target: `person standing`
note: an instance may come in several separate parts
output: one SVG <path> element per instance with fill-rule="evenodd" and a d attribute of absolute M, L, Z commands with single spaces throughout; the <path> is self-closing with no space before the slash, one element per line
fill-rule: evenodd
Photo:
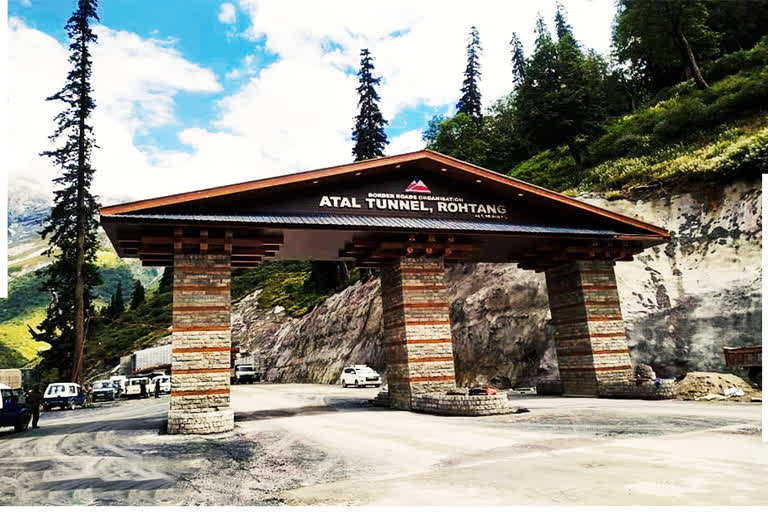
<path fill-rule="evenodd" d="M 40 415 L 40 409 L 42 398 L 42 394 L 39 389 L 39 383 L 32 386 L 31 390 L 26 393 L 26 403 L 32 414 L 32 428 L 39 428 L 38 424 Z"/>
<path fill-rule="evenodd" d="M 146 381 L 143 378 L 140 382 L 140 394 L 141 398 L 146 398 L 148 397 Z"/>
<path fill-rule="evenodd" d="M 160 398 L 160 393 L 161 383 L 160 385 L 161 378 L 157 378 L 155 381 L 154 392 L 154 398 Z"/>

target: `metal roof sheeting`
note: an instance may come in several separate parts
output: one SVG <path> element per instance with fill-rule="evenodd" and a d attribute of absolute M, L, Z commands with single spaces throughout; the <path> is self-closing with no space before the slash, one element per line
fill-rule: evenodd
<path fill-rule="evenodd" d="M 272 215 L 184 214 L 118 214 L 104 217 L 111 219 L 119 219 L 141 221 L 178 221 L 261 224 L 268 225 L 311 226 L 347 227 L 352 228 L 384 228 L 481 232 L 597 235 L 609 236 L 623 234 L 613 230 L 594 229 L 578 227 L 561 227 L 532 225 L 476 220 L 456 220 L 425 218 L 334 215 L 319 216 L 283 215 Z"/>

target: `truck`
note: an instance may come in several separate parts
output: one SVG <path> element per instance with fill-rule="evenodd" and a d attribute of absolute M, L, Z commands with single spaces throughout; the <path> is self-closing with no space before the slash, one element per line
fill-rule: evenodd
<path fill-rule="evenodd" d="M 261 359 L 250 356 L 236 358 L 231 370 L 231 377 L 230 379 L 232 384 L 248 383 L 259 382 L 263 376 L 263 365 Z"/>
<path fill-rule="evenodd" d="M 723 347 L 723 350 L 726 366 L 732 369 L 743 369 L 747 370 L 749 378 L 758 385 L 762 385 L 762 345 L 752 345 L 754 346 L 732 347 Z"/>
<path fill-rule="evenodd" d="M 0 369 L 0 384 L 5 384 L 8 388 L 13 389 L 18 389 L 22 388 L 22 369 Z"/>

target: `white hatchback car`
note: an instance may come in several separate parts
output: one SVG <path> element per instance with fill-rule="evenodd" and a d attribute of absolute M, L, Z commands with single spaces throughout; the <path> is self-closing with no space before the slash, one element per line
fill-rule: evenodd
<path fill-rule="evenodd" d="M 382 383 L 380 375 L 375 371 L 369 367 L 364 365 L 356 365 L 349 367 L 345 367 L 341 375 L 341 381 L 342 387 L 353 386 L 364 386 L 372 385 L 376 387 L 380 387 Z"/>

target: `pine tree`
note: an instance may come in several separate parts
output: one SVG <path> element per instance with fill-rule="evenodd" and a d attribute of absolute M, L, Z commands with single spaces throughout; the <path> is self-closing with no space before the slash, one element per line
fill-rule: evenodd
<path fill-rule="evenodd" d="M 471 117 L 474 121 L 478 121 L 482 120 L 482 113 L 481 94 L 479 88 L 479 82 L 481 74 L 479 55 L 482 50 L 480 45 L 479 34 L 475 26 L 472 26 L 470 31 L 469 42 L 467 46 L 467 65 L 465 69 L 463 85 L 461 89 L 462 95 L 456 106 L 458 113 L 463 113 Z"/>
<path fill-rule="evenodd" d="M 525 77 L 525 60 L 522 43 L 517 34 L 513 32 L 512 38 L 509 43 L 512 48 L 512 60 L 513 82 L 514 86 L 517 87 L 522 83 Z"/>
<path fill-rule="evenodd" d="M 536 46 L 525 68 L 525 77 L 514 99 L 516 129 L 518 133 L 526 135 L 532 150 L 540 150 L 567 145 L 577 168 L 582 169 L 586 141 L 600 130 L 600 124 L 606 116 L 605 82 L 608 68 L 600 57 L 593 53 L 583 54 L 571 32 L 562 10 L 558 10 L 556 21 L 560 28 L 561 35 L 557 42 L 553 41 L 542 18 L 538 18 L 536 26 Z"/>
<path fill-rule="evenodd" d="M 573 37 L 572 31 L 572 27 L 568 23 L 565 17 L 564 8 L 560 2 L 558 1 L 556 5 L 555 23 L 556 27 L 556 33 L 559 40 L 565 37 Z"/>
<path fill-rule="evenodd" d="M 159 283 L 158 290 L 159 293 L 163 293 L 172 291 L 174 277 L 173 266 L 165 267 Z"/>
<path fill-rule="evenodd" d="M 112 312 L 115 318 L 117 317 L 125 311 L 125 307 L 123 295 L 122 282 L 118 281 L 117 287 L 112 297 Z"/>
<path fill-rule="evenodd" d="M 134 310 L 145 301 L 145 289 L 142 284 L 138 279 L 134 281 L 133 289 L 131 297 L 130 308 Z"/>
<path fill-rule="evenodd" d="M 374 87 L 380 85 L 381 77 L 373 77 L 374 66 L 373 59 L 368 49 L 362 49 L 360 54 L 361 58 L 360 63 L 361 67 L 357 75 L 359 79 L 359 85 L 357 89 L 359 96 L 358 104 L 360 113 L 355 117 L 355 125 L 353 129 L 352 139 L 356 142 L 352 151 L 355 161 L 367 160 L 383 156 L 383 150 L 389 142 L 384 131 L 384 126 L 388 123 L 383 117 L 378 105 L 380 98 Z"/>
<path fill-rule="evenodd" d="M 51 293 L 51 300 L 38 332 L 32 332 L 37 340 L 49 342 L 53 346 L 45 355 L 42 369 L 55 370 L 62 376 L 68 369 L 72 380 L 79 381 L 86 339 L 87 319 L 94 314 L 94 287 L 100 283 L 100 277 L 96 266 L 98 201 L 89 191 L 94 171 L 89 162 L 94 144 L 93 131 L 88 122 L 95 105 L 90 84 L 92 63 L 90 47 L 97 39 L 90 26 L 90 19 L 98 21 L 97 0 L 78 0 L 78 7 L 64 26 L 70 41 L 68 60 L 72 66 L 63 89 L 46 100 L 64 102 L 65 108 L 55 118 L 57 125 L 50 140 L 59 146 L 55 149 L 40 154 L 50 157 L 61 171 L 54 180 L 54 205 L 40 234 L 48 240 L 49 247 L 46 253 L 53 261 L 44 271 L 43 288 Z"/>

